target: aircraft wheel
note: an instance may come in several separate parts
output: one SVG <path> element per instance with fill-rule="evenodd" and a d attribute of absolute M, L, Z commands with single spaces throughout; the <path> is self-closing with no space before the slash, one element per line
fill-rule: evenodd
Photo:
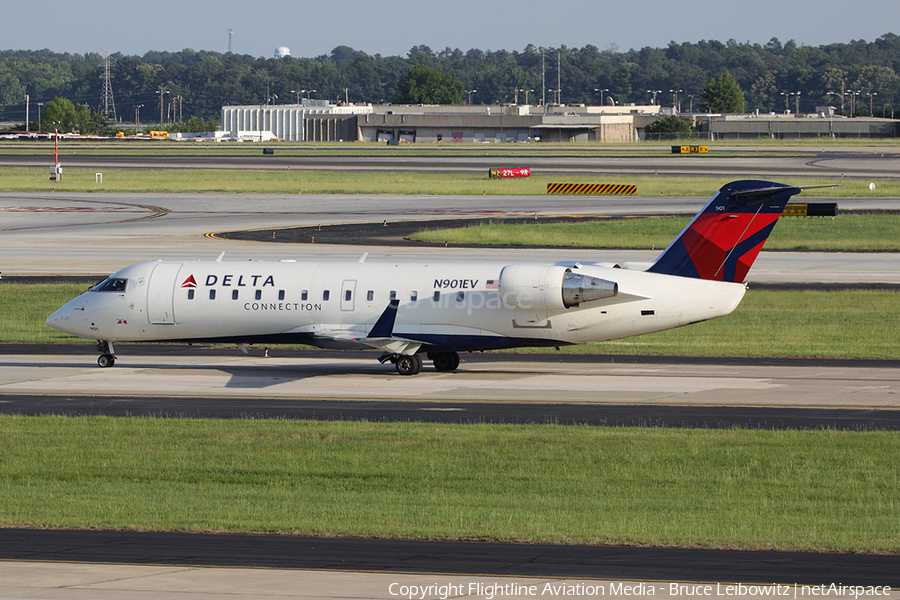
<path fill-rule="evenodd" d="M 102 354 L 98 359 L 98 365 L 103 368 L 110 367 L 114 365 L 115 361 L 115 357 L 110 354 Z"/>
<path fill-rule="evenodd" d="M 452 351 L 450 352 L 437 352 L 432 355 L 433 364 L 436 371 L 452 371 L 458 368 L 460 361 L 459 356 L 457 352 Z"/>
<path fill-rule="evenodd" d="M 402 355 L 398 357 L 395 364 L 397 372 L 402 375 L 414 375 L 420 373 L 422 366 L 422 361 L 421 357 L 417 355 Z"/>

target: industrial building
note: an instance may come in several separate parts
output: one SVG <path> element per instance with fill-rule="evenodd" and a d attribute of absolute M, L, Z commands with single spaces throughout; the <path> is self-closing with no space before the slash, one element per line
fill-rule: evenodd
<path fill-rule="evenodd" d="M 224 136 L 234 139 L 258 140 L 273 137 L 285 141 L 365 141 L 433 143 L 473 142 L 496 143 L 542 141 L 568 141 L 627 142 L 640 140 L 639 131 L 659 115 L 660 106 L 589 107 L 585 105 L 536 107 L 525 105 L 497 106 L 363 105 L 335 105 L 319 100 L 304 100 L 301 104 L 228 106 L 222 108 L 222 128 Z"/>
<path fill-rule="evenodd" d="M 753 139 L 763 137 L 778 139 L 792 139 L 825 137 L 832 138 L 872 138 L 897 136 L 897 120 L 869 117 L 853 117 L 835 116 L 832 110 L 821 110 L 814 114 L 807 115 L 772 113 L 765 114 L 707 115 L 698 115 L 694 120 L 701 139 L 713 141 L 720 140 Z"/>
<path fill-rule="evenodd" d="M 599 106 L 569 105 L 543 107 L 526 105 L 489 106 L 375 105 L 335 105 L 325 101 L 304 99 L 300 104 L 228 106 L 222 108 L 222 131 L 219 139 L 263 141 L 274 138 L 284 141 L 354 141 L 400 143 L 504 143 L 527 142 L 632 142 L 646 140 L 645 128 L 659 117 L 676 114 L 672 109 L 654 105 Z M 748 114 L 730 115 L 708 114 L 680 115 L 692 120 L 698 140 L 714 140 L 768 137 L 780 139 L 815 137 L 897 137 L 897 121 L 891 119 L 838 117 L 827 110 L 811 115 L 777 114 Z"/>
<path fill-rule="evenodd" d="M 221 126 L 225 136 L 231 139 L 251 141 L 273 136 L 281 141 L 354 141 L 358 138 L 355 126 L 355 115 L 369 113 L 373 110 L 371 105 L 360 105 L 338 106 L 322 100 L 311 100 L 303 99 L 300 104 L 284 105 L 260 105 L 226 106 L 221 109 Z M 268 132 L 270 136 L 263 136 L 263 132 Z"/>

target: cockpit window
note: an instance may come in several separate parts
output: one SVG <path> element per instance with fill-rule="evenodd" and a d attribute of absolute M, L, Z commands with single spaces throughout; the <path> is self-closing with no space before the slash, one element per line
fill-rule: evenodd
<path fill-rule="evenodd" d="M 110 277 L 93 287 L 91 291 L 98 292 L 124 292 L 126 288 L 127 279 L 115 278 Z"/>

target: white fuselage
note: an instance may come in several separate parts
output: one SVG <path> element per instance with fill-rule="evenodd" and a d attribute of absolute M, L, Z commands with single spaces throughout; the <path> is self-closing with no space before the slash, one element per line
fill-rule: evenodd
<path fill-rule="evenodd" d="M 417 342 L 424 349 L 461 351 L 533 345 L 562 345 L 608 340 L 668 329 L 728 314 L 738 306 L 746 288 L 741 284 L 687 278 L 595 265 L 527 265 L 517 280 L 505 275 L 503 288 L 500 275 L 509 264 L 474 263 L 256 262 L 203 261 L 199 262 L 145 262 L 125 268 L 110 276 L 114 282 L 104 291 L 88 291 L 66 304 L 47 319 L 48 325 L 75 336 L 112 341 L 215 341 L 241 343 L 303 343 L 326 347 L 382 347 L 365 340 L 394 297 L 399 301 L 390 337 Z M 550 281 L 565 271 L 617 284 L 615 295 L 565 308 L 558 304 L 559 285 Z"/>

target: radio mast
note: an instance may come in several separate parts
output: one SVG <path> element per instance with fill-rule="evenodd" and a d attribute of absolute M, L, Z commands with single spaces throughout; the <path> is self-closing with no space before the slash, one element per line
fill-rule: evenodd
<path fill-rule="evenodd" d="M 104 49 L 102 53 L 104 56 L 104 71 L 101 79 L 103 80 L 102 87 L 99 112 L 105 116 L 113 122 L 117 121 L 111 81 L 110 66 L 110 52 Z"/>

